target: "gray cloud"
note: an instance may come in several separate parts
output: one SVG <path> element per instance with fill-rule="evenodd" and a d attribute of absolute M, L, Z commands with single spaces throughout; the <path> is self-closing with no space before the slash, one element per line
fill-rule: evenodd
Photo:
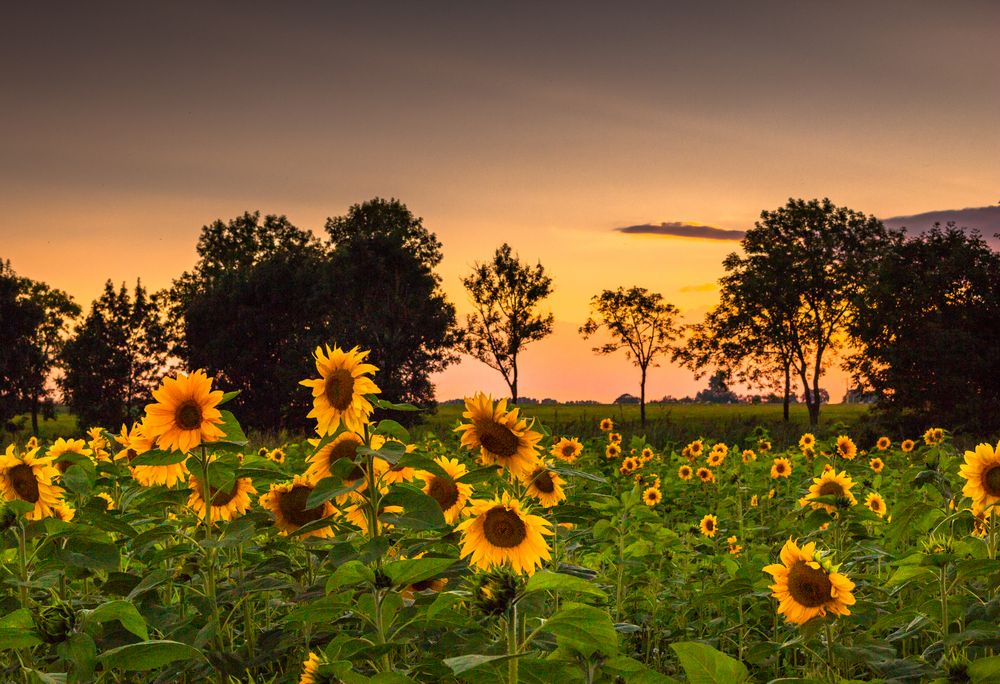
<path fill-rule="evenodd" d="M 881 219 L 888 228 L 905 228 L 914 233 L 921 233 L 929 229 L 936 223 L 945 224 L 950 221 L 954 221 L 959 228 L 978 229 L 989 244 L 995 248 L 1000 247 L 1000 240 L 995 237 L 1000 231 L 1000 206 L 990 206 L 986 207 L 970 208 L 956 210 L 944 210 L 928 212 L 914 215 L 893 217 Z"/>
<path fill-rule="evenodd" d="M 617 228 L 614 230 L 628 234 L 636 234 L 657 235 L 674 237 L 737 241 L 743 239 L 746 231 L 723 229 L 711 226 L 681 222 L 665 222 L 658 224 L 642 224 Z"/>

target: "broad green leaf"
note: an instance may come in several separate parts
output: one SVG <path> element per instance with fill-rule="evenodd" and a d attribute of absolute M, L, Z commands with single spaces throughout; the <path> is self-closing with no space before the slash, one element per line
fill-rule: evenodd
<path fill-rule="evenodd" d="M 523 653 L 515 655 L 487 655 L 473 654 L 444 659 L 444 663 L 452 670 L 453 674 L 458 675 L 473 669 L 489 663 L 499 663 L 514 658 L 524 657 L 528 653 Z"/>
<path fill-rule="evenodd" d="M 375 433 L 389 437 L 393 437 L 399 440 L 405 444 L 410 441 L 410 434 L 401 424 L 396 421 L 389 419 L 380 420 L 375 428 Z"/>
<path fill-rule="evenodd" d="M 438 575 L 456 563 L 454 558 L 421 558 L 396 561 L 386 564 L 383 569 L 386 574 L 396 586 L 405 586 L 426 580 Z"/>
<path fill-rule="evenodd" d="M 539 630 L 554 634 L 560 647 L 573 649 L 589 659 L 595 653 L 599 652 L 607 656 L 615 656 L 618 651 L 618 636 L 613 623 L 606 610 L 580 604 L 566 603 L 564 607 L 543 623 Z"/>
<path fill-rule="evenodd" d="M 606 597 L 605 592 L 591 582 L 575 576 L 543 570 L 535 573 L 528 581 L 525 588 L 525 593 L 537 591 L 566 591 L 587 594 L 602 598 Z"/>
<path fill-rule="evenodd" d="M 146 465 L 151 466 L 172 465 L 185 461 L 189 455 L 179 450 L 175 451 L 167 451 L 155 449 L 146 452 L 135 457 L 130 464 L 132 466 Z"/>
<path fill-rule="evenodd" d="M 199 659 L 204 659 L 202 652 L 192 646 L 180 642 L 165 640 L 147 641 L 127 645 L 112 649 L 103 653 L 98 657 L 98 661 L 107 669 L 117 669 L 125 671 L 145 671 L 155 669 L 176 661 Z"/>
<path fill-rule="evenodd" d="M 124 628 L 144 640 L 149 639 L 146 623 L 133 604 L 124 600 L 117 600 L 105 603 L 90 611 L 85 611 L 85 619 L 98 623 L 114 620 L 118 620 Z"/>
<path fill-rule="evenodd" d="M 11 627 L 5 626 L 0 628 L 0 651 L 5 650 L 33 647 L 42 643 L 41 639 L 38 635 L 33 626 L 19 627 Z"/>
<path fill-rule="evenodd" d="M 353 560 L 345 563 L 338 568 L 328 579 L 326 585 L 326 590 L 328 593 L 343 586 L 358 584 L 364 582 L 371 584 L 375 581 L 375 573 L 363 563 L 357 560 Z"/>
<path fill-rule="evenodd" d="M 708 645 L 696 642 L 678 642 L 670 645 L 678 657 L 690 684 L 738 684 L 749 680 L 749 674 L 746 667 L 740 662 Z"/>
<path fill-rule="evenodd" d="M 382 507 L 395 506 L 402 506 L 403 511 L 398 513 L 384 513 L 380 515 L 380 519 L 401 528 L 420 530 L 436 529 L 444 526 L 445 522 L 440 506 L 437 501 L 420 490 L 408 485 L 395 485 L 382 500 Z"/>

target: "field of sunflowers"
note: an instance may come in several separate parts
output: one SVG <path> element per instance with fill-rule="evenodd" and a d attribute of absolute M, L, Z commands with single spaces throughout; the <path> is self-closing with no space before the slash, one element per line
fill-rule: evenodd
<path fill-rule="evenodd" d="M 610 417 L 601 422 L 599 439 L 552 434 L 504 402 L 478 393 L 466 399 L 462 421 L 449 431 L 414 439 L 398 418 L 414 408 L 379 399 L 378 374 L 362 350 L 316 349 L 316 376 L 301 383 L 313 395 L 314 438 L 273 448 L 250 445 L 238 421 L 239 400 L 200 371 L 163 379 L 138 423 L 112 430 L 96 426 L 80 438 L 10 444 L 0 459 L 0 579 L 0 682 L 245 682 L 249 684 L 348 682 L 688 682 L 1000 681 L 1000 529 L 993 507 L 1000 499 L 1000 453 L 987 443 L 960 453 L 946 430 L 934 428 L 908 439 L 857 443 L 847 434 L 808 435 L 782 449 L 761 429 L 747 443 L 727 444 L 707 436 L 687 444 L 650 444 L 642 434 L 621 434 Z"/>

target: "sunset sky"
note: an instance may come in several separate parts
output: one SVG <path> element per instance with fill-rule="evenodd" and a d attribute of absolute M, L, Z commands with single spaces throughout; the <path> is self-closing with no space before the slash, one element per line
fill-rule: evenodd
<path fill-rule="evenodd" d="M 444 243 L 443 284 L 461 313 L 468 309 L 459 278 L 506 240 L 525 260 L 541 260 L 555 281 L 556 334 L 529 349 L 521 366 L 523 396 L 610 400 L 625 391 L 637 392 L 638 374 L 621 358 L 595 357 L 575 331 L 586 317 L 589 297 L 602 289 L 635 284 L 659 291 L 694 322 L 716 301 L 722 260 L 763 209 L 778 207 L 790 197 L 822 197 L 882 217 L 993 205 L 1000 201 L 1000 4 L 991 2 L 787 2 L 752 3 L 500 3 L 356 3 L 85 3 L 9 5 L 0 32 L 0 253 L 19 273 L 61 287 L 87 306 L 108 278 L 159 289 L 195 262 L 195 243 L 202 224 L 249 210 L 286 214 L 294 224 L 320 232 L 325 219 L 375 195 L 402 199 Z M 503 393 L 499 375 L 468 358 L 436 378 L 439 399 L 480 389 Z M 692 394 L 704 384 L 687 371 L 663 366 L 651 374 L 647 396 Z M 843 394 L 845 378 L 837 373 L 826 384 L 836 400 Z M 660 235 L 616 230 L 664 224 Z M 684 229 L 684 224 L 703 224 L 729 232 Z"/>

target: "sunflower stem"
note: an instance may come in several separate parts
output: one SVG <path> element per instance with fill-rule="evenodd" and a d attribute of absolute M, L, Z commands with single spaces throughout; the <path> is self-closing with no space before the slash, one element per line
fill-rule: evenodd
<path fill-rule="evenodd" d="M 947 563 L 939 569 L 941 612 L 941 622 L 942 638 L 946 639 L 948 634 L 949 622 L 948 588 L 947 583 Z"/>
<path fill-rule="evenodd" d="M 833 648 L 832 625 L 832 621 L 827 618 L 824 622 L 827 657 L 827 663 L 829 670 L 831 681 L 837 682 L 837 671 L 835 665 Z"/>
<path fill-rule="evenodd" d="M 22 609 L 28 609 L 29 598 L 27 584 L 28 579 L 27 560 L 27 556 L 24 523 L 20 519 L 16 528 L 18 544 L 18 571 L 20 604 Z"/>
<path fill-rule="evenodd" d="M 513 656 L 508 660 L 508 684 L 515 684 L 519 681 L 518 672 L 518 660 L 516 656 L 518 652 L 518 638 L 517 607 L 516 603 L 508 610 L 507 621 L 507 652 L 509 656 Z"/>
<path fill-rule="evenodd" d="M 214 544 L 212 528 L 212 497 L 210 484 L 209 459 L 206 447 L 201 445 L 201 492 L 204 504 L 205 543 L 203 547 L 205 558 L 205 592 L 210 604 L 215 631 L 214 641 L 218 650 L 222 650 L 221 618 L 217 598 L 216 575 L 216 559 L 217 549 Z M 220 671 L 219 676 L 221 681 L 223 676 Z"/>

